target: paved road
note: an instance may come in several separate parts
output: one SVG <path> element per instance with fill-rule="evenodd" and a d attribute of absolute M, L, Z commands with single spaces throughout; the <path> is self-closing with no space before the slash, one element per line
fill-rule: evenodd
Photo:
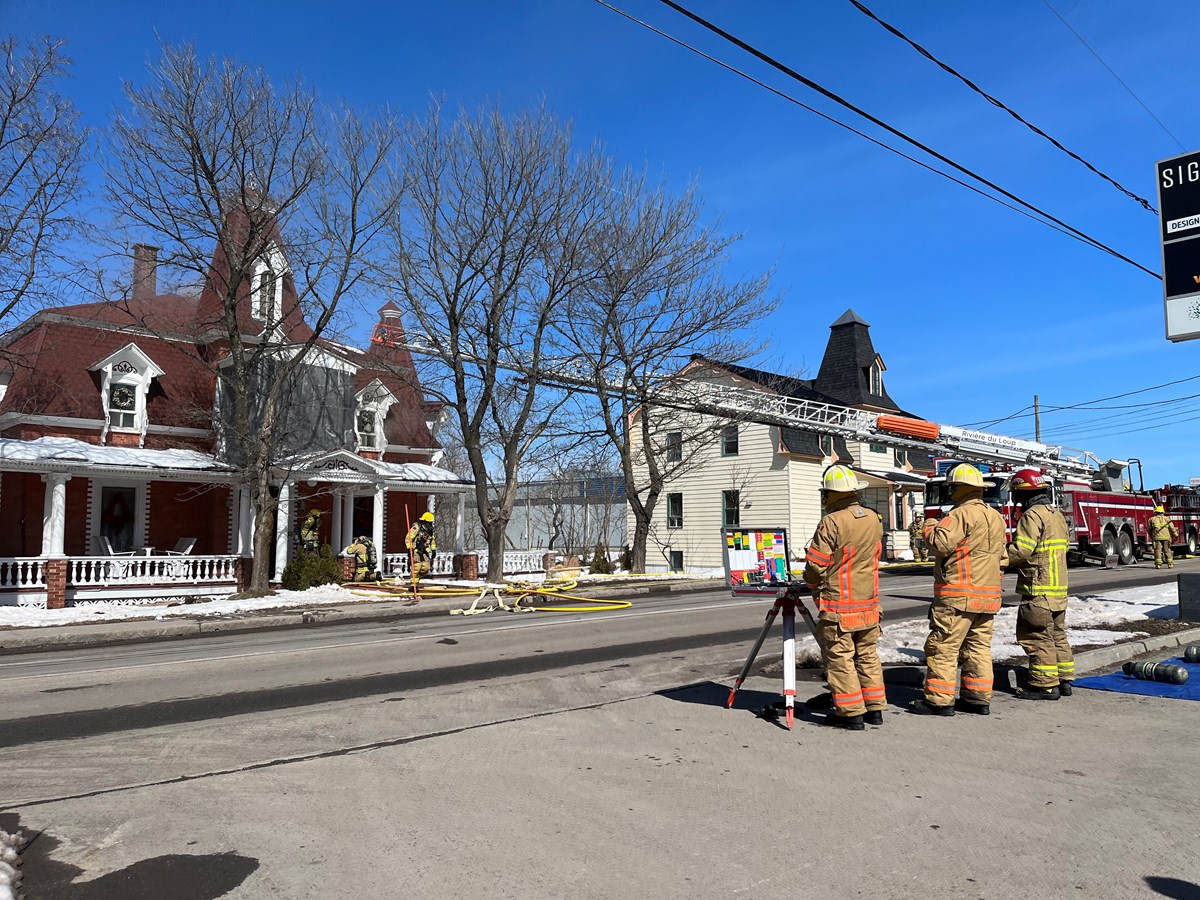
<path fill-rule="evenodd" d="M 790 736 L 746 714 L 721 710 L 726 684 L 760 626 L 765 603 L 694 594 L 647 600 L 620 614 L 442 617 L 0 658 L 0 823 L 42 830 L 25 870 L 59 898 L 378 897 L 846 896 L 897 897 L 1155 896 L 1145 878 L 1200 879 L 1194 851 L 1195 713 L 1190 704 L 1093 695 L 1033 710 L 1005 698 L 992 718 L 930 722 L 896 712 L 882 733 L 833 735 L 806 722 Z M 923 614 L 929 593 L 928 574 L 884 578 L 889 618 Z M 1167 579 L 1172 573 L 1138 570 L 1073 570 L 1075 590 Z M 893 672 L 892 700 L 913 696 L 917 672 Z M 869 886 L 845 881 L 844 872 L 862 863 L 872 874 Z M 743 695 L 748 704 L 778 688 L 759 679 Z M 1138 752 L 1148 734 L 1155 737 L 1153 754 Z"/>

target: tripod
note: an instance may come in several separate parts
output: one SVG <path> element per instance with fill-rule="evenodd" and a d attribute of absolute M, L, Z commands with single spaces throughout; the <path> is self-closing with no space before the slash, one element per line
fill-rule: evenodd
<path fill-rule="evenodd" d="M 786 727 L 791 730 L 794 718 L 794 703 L 796 694 L 795 619 L 798 610 L 820 648 L 820 642 L 812 614 L 800 595 L 807 590 L 806 585 L 791 583 L 778 590 L 775 602 L 767 614 L 764 625 L 730 693 L 726 708 L 732 708 L 736 694 L 746 678 L 777 616 L 782 612 L 783 616 L 783 693 L 786 712 Z"/>

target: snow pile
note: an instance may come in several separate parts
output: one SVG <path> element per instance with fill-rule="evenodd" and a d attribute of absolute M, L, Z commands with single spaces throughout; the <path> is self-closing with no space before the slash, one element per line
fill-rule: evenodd
<path fill-rule="evenodd" d="M 22 896 L 19 892 L 22 880 L 22 874 L 20 870 L 21 862 L 19 855 L 19 849 L 25 844 L 25 839 L 22 833 L 10 834 L 0 829 L 0 900 L 18 900 Z"/>
<path fill-rule="evenodd" d="M 1177 614 L 1177 590 L 1174 583 L 1112 591 L 1102 595 L 1071 596 L 1068 605 L 1067 620 L 1068 640 L 1072 646 L 1111 644 L 1146 636 L 1143 632 L 1113 631 L 1103 626 L 1149 618 L 1175 618 Z M 882 622 L 884 633 L 879 642 L 879 656 L 884 664 L 924 664 L 924 644 L 929 631 L 926 619 L 906 620 L 889 624 L 886 619 Z M 1017 607 L 1005 607 L 996 615 L 992 643 L 992 654 L 995 661 L 1023 659 L 1025 655 L 1015 638 Z M 801 639 L 798 631 L 797 648 L 797 663 L 817 665 L 821 659 L 810 634 Z"/>

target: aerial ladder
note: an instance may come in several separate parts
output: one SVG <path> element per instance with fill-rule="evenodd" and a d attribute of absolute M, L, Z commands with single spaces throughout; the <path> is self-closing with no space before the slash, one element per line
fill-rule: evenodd
<path fill-rule="evenodd" d="M 1119 478 L 1126 461 L 1112 460 L 1105 463 L 1088 451 L 953 426 L 910 417 L 809 400 L 755 389 L 663 374 L 654 387 L 631 398 L 639 402 L 717 418 L 760 423 L 879 444 L 896 449 L 916 450 L 965 462 L 1035 467 L 1060 478 Z M 629 388 L 615 381 L 599 380 L 585 371 L 577 359 L 547 360 L 535 369 L 511 358 L 499 360 L 498 366 L 546 385 L 570 390 L 629 397 Z M 406 334 L 399 325 L 381 321 L 372 333 L 371 341 L 426 356 L 444 356 L 443 344 L 428 338 Z"/>

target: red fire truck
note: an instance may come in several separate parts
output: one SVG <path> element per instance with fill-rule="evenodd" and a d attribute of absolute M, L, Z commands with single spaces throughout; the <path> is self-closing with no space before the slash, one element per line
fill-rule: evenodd
<path fill-rule="evenodd" d="M 1191 494 L 1190 519 L 1182 519 L 1177 511 L 1188 507 L 1175 505 L 1184 497 L 1177 494 L 1142 490 L 1140 460 L 1109 461 L 1089 480 L 1078 477 L 1047 474 L 1053 484 L 1053 501 L 1062 511 L 1075 536 L 1076 547 L 1068 556 L 1072 562 L 1115 555 L 1121 564 L 1129 564 L 1150 552 L 1146 524 L 1157 505 L 1163 505 L 1176 523 L 1181 542 L 1191 553 L 1197 545 L 1197 530 L 1200 526 L 1200 496 Z M 989 467 L 984 475 L 986 486 L 983 500 L 1002 514 L 1008 526 L 1010 539 L 1021 512 L 1009 489 L 1012 472 L 1025 466 Z M 937 519 L 951 508 L 945 476 L 930 478 L 926 487 L 925 515 Z M 1135 491 L 1123 472 L 1127 465 L 1137 469 L 1139 488 Z"/>
<path fill-rule="evenodd" d="M 1200 491 L 1195 487 L 1179 485 L 1166 485 L 1162 488 L 1150 491 L 1159 505 L 1164 506 L 1164 511 L 1174 524 L 1179 535 L 1178 542 L 1191 556 L 1200 553 Z"/>

